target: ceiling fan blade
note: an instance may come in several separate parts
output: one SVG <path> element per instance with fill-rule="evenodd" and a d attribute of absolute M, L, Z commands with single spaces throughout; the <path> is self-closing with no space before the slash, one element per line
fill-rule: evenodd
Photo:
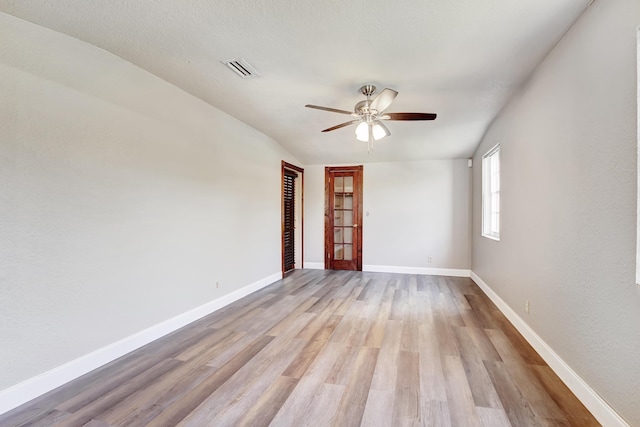
<path fill-rule="evenodd" d="M 351 115 L 355 115 L 356 114 L 350 111 L 342 110 L 328 107 L 324 107 L 315 105 L 308 104 L 304 107 L 315 109 L 332 112 L 343 114 Z"/>
<path fill-rule="evenodd" d="M 379 117 L 379 119 L 388 120 L 407 120 L 411 121 L 424 120 L 435 120 L 438 114 L 430 113 L 388 113 Z"/>
<path fill-rule="evenodd" d="M 332 127 L 322 130 L 322 132 L 327 132 L 335 130 L 352 124 L 360 122 L 360 120 L 353 120 L 351 121 L 350 121 L 336 125 Z"/>
<path fill-rule="evenodd" d="M 380 113 L 390 106 L 393 101 L 398 94 L 398 92 L 388 88 L 386 88 L 375 97 L 371 103 L 370 109 L 376 110 Z"/>

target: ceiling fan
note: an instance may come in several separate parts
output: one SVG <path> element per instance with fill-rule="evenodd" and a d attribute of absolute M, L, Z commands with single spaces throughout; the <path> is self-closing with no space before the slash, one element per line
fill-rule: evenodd
<path fill-rule="evenodd" d="M 390 135 L 390 131 L 382 122 L 382 120 L 410 121 L 423 120 L 434 120 L 438 115 L 431 113 L 383 113 L 391 104 L 399 92 L 392 89 L 386 88 L 379 93 L 374 99 L 370 97 L 376 93 L 376 87 L 373 85 L 364 85 L 358 90 L 368 98 L 357 103 L 354 108 L 354 112 L 332 108 L 308 104 L 304 107 L 350 115 L 358 118 L 334 126 L 321 131 L 328 132 L 353 124 L 358 124 L 355 131 L 358 140 L 368 142 L 370 152 L 373 146 L 373 140 L 378 140 Z"/>

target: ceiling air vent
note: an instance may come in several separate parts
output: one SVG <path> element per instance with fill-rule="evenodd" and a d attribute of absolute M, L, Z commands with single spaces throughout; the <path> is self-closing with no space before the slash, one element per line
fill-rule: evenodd
<path fill-rule="evenodd" d="M 227 60 L 222 62 L 239 76 L 244 79 L 258 77 L 259 74 L 254 67 L 250 65 L 247 61 L 242 58 L 238 58 Z"/>

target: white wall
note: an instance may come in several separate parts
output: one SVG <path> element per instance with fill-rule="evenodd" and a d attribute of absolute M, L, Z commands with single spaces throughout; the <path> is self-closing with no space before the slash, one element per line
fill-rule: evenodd
<path fill-rule="evenodd" d="M 280 160 L 299 163 L 273 141 L 244 124 L 113 55 L 82 42 L 0 13 L 0 367 L 1 390 L 280 271 Z"/>
<path fill-rule="evenodd" d="M 470 269 L 471 170 L 467 166 L 467 160 L 433 160 L 427 161 L 364 164 L 363 191 L 363 270 L 379 267 L 408 267 L 412 269 Z M 309 263 L 323 264 L 324 250 L 324 166 L 305 166 L 305 260 Z M 433 262 L 427 262 L 430 255 Z"/>
<path fill-rule="evenodd" d="M 481 238 L 481 170 L 474 168 L 473 235 L 472 269 L 528 323 L 530 327 L 602 397 L 633 426 L 640 426 L 640 291 L 635 284 L 636 196 L 636 28 L 640 22 L 640 3 L 636 0 L 609 0 L 594 2 L 541 65 L 518 95 L 510 102 L 490 128 L 475 155 L 475 163 L 479 166 L 481 155 L 497 143 L 501 143 L 501 242 Z M 531 315 L 524 314 L 524 299 L 531 300 Z"/>

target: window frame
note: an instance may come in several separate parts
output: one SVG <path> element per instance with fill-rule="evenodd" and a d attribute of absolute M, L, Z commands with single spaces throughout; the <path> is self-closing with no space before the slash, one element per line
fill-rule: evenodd
<path fill-rule="evenodd" d="M 501 208 L 500 187 L 500 144 L 496 144 L 482 156 L 482 215 L 481 232 L 482 236 L 496 241 L 500 241 L 500 212 Z M 496 219 L 494 225 L 493 221 L 494 216 Z"/>
<path fill-rule="evenodd" d="M 636 160 L 637 180 L 637 190 L 636 227 L 636 285 L 640 286 L 640 157 Z M 638 109 L 637 110 L 637 150 L 640 150 L 640 25 L 636 29 L 636 34 L 637 42 L 636 46 L 637 50 L 636 60 L 637 66 L 637 84 L 636 88 L 637 102 Z"/>

